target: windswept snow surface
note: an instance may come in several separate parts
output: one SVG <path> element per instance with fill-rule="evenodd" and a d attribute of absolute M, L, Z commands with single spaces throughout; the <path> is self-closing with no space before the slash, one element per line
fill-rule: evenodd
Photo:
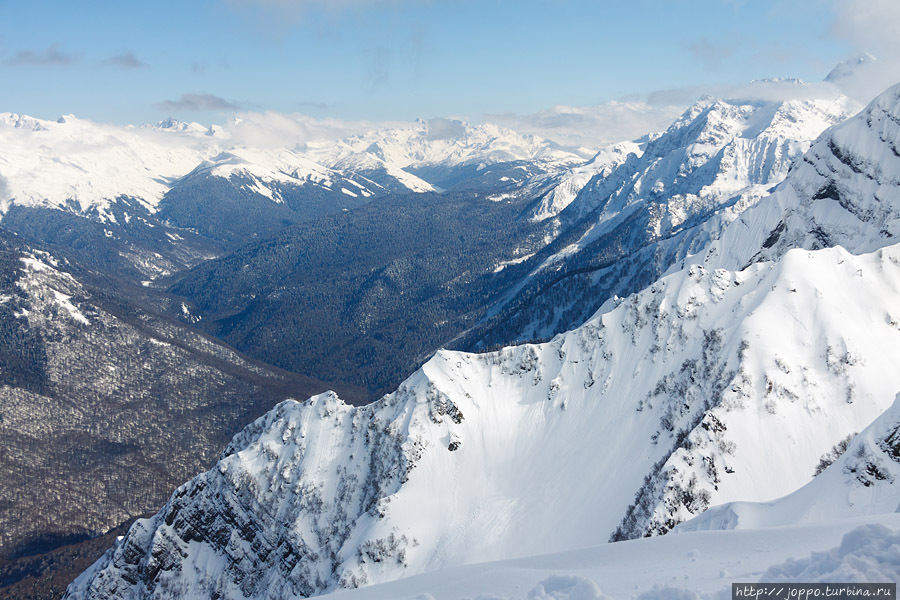
<path fill-rule="evenodd" d="M 457 567 L 374 586 L 334 593 L 323 597 L 338 600 L 458 600 L 463 598 L 493 600 L 731 600 L 731 582 L 862 583 L 896 582 L 900 576 L 900 558 L 895 554 L 900 537 L 900 514 L 878 516 L 763 530 L 702 532 L 642 539 L 555 554 Z"/>

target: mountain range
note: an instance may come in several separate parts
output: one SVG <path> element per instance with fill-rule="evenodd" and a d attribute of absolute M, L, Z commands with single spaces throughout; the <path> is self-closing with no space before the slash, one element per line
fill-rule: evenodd
<path fill-rule="evenodd" d="M 595 149 L 570 148 L 494 126 L 434 118 L 333 141 L 247 134 L 247 122 L 208 127 L 169 119 L 154 126 L 117 127 L 65 116 L 55 121 L 0 114 L 0 366 L 3 483 L 0 487 L 0 587 L 32 579 L 63 577 L 64 545 L 92 538 L 161 506 L 172 487 L 188 479 L 155 516 L 138 520 L 111 550 L 69 588 L 68 597 L 296 597 L 358 587 L 425 593 L 458 569 L 477 574 L 502 597 L 514 594 L 508 580 L 463 565 L 574 551 L 610 541 L 653 554 L 688 542 L 622 541 L 645 536 L 706 540 L 711 529 L 735 529 L 732 540 L 775 524 L 800 528 L 793 550 L 816 549 L 803 527 L 837 543 L 850 521 L 824 529 L 831 517 L 886 522 L 895 477 L 891 402 L 899 387 L 889 361 L 898 340 L 896 305 L 900 92 L 894 87 L 863 109 L 839 95 L 812 99 L 801 82 L 789 82 L 803 99 L 701 98 L 665 131 Z M 529 572 L 535 597 L 599 597 L 596 566 L 568 579 L 555 579 L 539 563 Z M 391 587 L 392 581 L 417 575 L 424 588 Z M 595 565 L 590 552 L 572 560 Z"/>
<path fill-rule="evenodd" d="M 693 187 L 700 213 L 711 213 L 704 235 L 656 267 L 665 274 L 624 298 L 613 294 L 584 324 L 541 344 L 521 344 L 482 354 L 441 350 L 383 399 L 353 408 L 332 392 L 282 403 L 235 435 L 213 468 L 178 488 L 157 515 L 136 522 L 108 553 L 69 587 L 66 598 L 289 598 L 373 585 L 369 597 L 411 596 L 465 572 L 507 595 L 516 593 L 508 569 L 529 569 L 525 582 L 555 565 L 578 572 L 595 572 L 601 556 L 629 570 L 657 555 L 667 573 L 680 559 L 666 554 L 665 548 L 687 554 L 705 591 L 724 588 L 730 574 L 709 575 L 708 568 L 747 562 L 763 581 L 799 581 L 814 572 L 832 577 L 893 577 L 897 559 L 884 551 L 895 539 L 896 510 L 897 414 L 893 405 L 900 383 L 892 358 L 900 348 L 896 303 L 900 282 L 900 247 L 894 243 L 900 199 L 900 84 L 885 92 L 855 116 L 829 127 L 790 165 L 771 160 L 772 169 L 705 197 Z M 639 190 L 616 195 L 619 167 L 589 185 L 558 214 L 594 215 L 579 237 L 591 239 L 624 212 L 640 210 Z M 529 597 L 600 598 L 600 586 L 579 574 L 546 576 Z M 642 582 L 619 575 L 614 588 L 629 580 L 645 598 L 670 597 L 680 590 L 652 575 Z M 685 204 L 667 198 L 654 210 L 656 231 L 679 227 Z M 722 548 L 750 541 L 757 545 L 785 544 L 771 556 L 751 558 L 753 546 Z M 741 132 L 753 131 L 753 109 L 731 112 Z M 541 558 L 460 571 L 462 565 L 549 554 Z M 699 156 L 730 156 L 723 148 L 745 147 L 725 139 Z M 786 156 L 791 144 L 770 143 L 759 156 Z M 785 563 L 784 547 L 795 553 L 828 552 Z M 609 541 L 623 545 L 619 550 L 579 550 Z M 783 173 L 784 180 L 766 195 L 771 173 Z M 659 155 L 652 168 L 678 174 Z M 684 162 L 702 173 L 710 161 Z M 612 177 L 611 194 L 594 195 Z M 419 574 L 401 588 L 387 583 Z M 709 529 L 738 529 L 716 538 Z M 634 181 L 648 170 L 631 167 Z M 788 523 L 788 532 L 764 527 Z M 867 565 L 854 571 L 833 565 Z M 718 158 L 708 170 L 721 172 Z"/>

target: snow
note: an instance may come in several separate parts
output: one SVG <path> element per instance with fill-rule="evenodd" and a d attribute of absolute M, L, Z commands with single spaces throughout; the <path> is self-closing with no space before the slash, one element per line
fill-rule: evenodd
<path fill-rule="evenodd" d="M 204 594 L 206 580 L 231 581 L 225 556 L 235 551 L 205 541 L 212 533 L 184 533 L 195 519 L 171 521 L 167 514 L 228 511 L 216 519 L 250 521 L 262 531 L 278 531 L 283 544 L 317 547 L 332 560 L 299 562 L 303 570 L 325 578 L 318 592 L 381 582 L 465 564 L 591 547 L 616 535 L 631 537 L 659 533 L 713 505 L 737 500 L 767 503 L 808 483 L 820 456 L 850 432 L 860 431 L 887 409 L 900 384 L 892 359 L 900 350 L 900 331 L 886 319 L 900 292 L 900 244 L 865 255 L 853 255 L 840 248 L 789 251 L 779 262 L 756 264 L 741 272 L 709 271 L 698 265 L 669 276 L 580 327 L 545 344 L 520 346 L 484 355 L 440 351 L 394 393 L 366 408 L 351 408 L 328 394 L 303 403 L 287 402 L 237 436 L 217 467 L 179 490 L 164 510 L 146 525 L 161 541 L 154 552 L 186 554 L 179 571 L 162 574 L 166 587 L 188 594 Z M 286 588 L 298 593 L 317 578 L 287 578 L 274 566 L 243 578 L 252 589 Z M 150 551 L 130 533 L 103 569 L 128 569 L 125 557 Z M 235 494 L 227 509 L 210 502 L 224 494 Z M 215 555 L 216 572 L 204 576 Z"/>
<path fill-rule="evenodd" d="M 707 251 L 705 259 L 709 267 L 740 268 L 752 261 L 777 258 L 790 247 L 820 248 L 825 245 L 840 245 L 856 253 L 869 252 L 886 244 L 900 234 L 900 158 L 896 146 L 900 131 L 900 86 L 894 86 L 878 97 L 861 113 L 825 132 L 793 170 L 791 177 L 770 196 L 744 212 Z"/>
<path fill-rule="evenodd" d="M 52 290 L 56 303 L 65 309 L 71 318 L 78 322 L 87 325 L 91 323 L 75 306 L 70 300 L 71 296 L 67 295 L 55 290 Z"/>
<path fill-rule="evenodd" d="M 900 507 L 900 464 L 893 448 L 897 443 L 900 427 L 900 396 L 895 403 L 863 431 L 855 437 L 843 455 L 805 486 L 787 496 L 767 503 L 733 502 L 712 508 L 701 515 L 679 526 L 677 531 L 689 531 L 719 529 L 742 529 L 772 527 L 811 522 L 825 522 L 857 516 L 893 513 Z"/>
<path fill-rule="evenodd" d="M 584 159 L 571 152 L 555 149 L 544 139 L 531 135 L 522 135 L 490 123 L 474 126 L 464 122 L 435 119 L 430 121 L 419 121 L 406 127 L 379 130 L 346 139 L 338 144 L 320 144 L 310 147 L 310 155 L 323 157 L 322 164 L 331 164 L 341 161 L 343 165 L 354 164 L 363 170 L 382 164 L 389 164 L 401 169 L 439 164 L 454 166 L 465 164 L 478 164 L 485 165 L 522 160 L 554 161 L 569 164 L 578 164 Z"/>
<path fill-rule="evenodd" d="M 591 160 L 566 172 L 560 179 L 541 199 L 537 207 L 532 211 L 531 219 L 535 221 L 543 221 L 559 214 L 574 201 L 580 191 L 595 177 L 607 177 L 631 155 L 639 158 L 642 153 L 641 145 L 634 142 L 621 142 L 605 146 L 599 150 Z"/>
<path fill-rule="evenodd" d="M 494 268 L 493 272 L 496 273 L 500 272 L 508 266 L 512 265 L 519 264 L 526 261 L 532 257 L 535 253 L 531 253 L 516 258 L 501 262 Z"/>
<path fill-rule="evenodd" d="M 557 243 L 519 284 L 510 288 L 490 312 L 490 317 L 509 306 L 520 323 L 518 339 L 542 339 L 580 323 L 589 314 L 577 297 L 552 307 L 533 303 L 538 308 L 514 309 L 520 290 L 556 271 L 586 270 L 590 293 L 627 295 L 647 283 L 647 273 L 658 269 L 662 272 L 691 253 L 708 246 L 738 215 L 770 193 L 772 188 L 786 177 L 790 168 L 823 129 L 848 117 L 856 104 L 841 95 L 826 99 L 765 102 L 754 100 L 701 98 L 664 132 L 638 143 L 612 145 L 601 150 L 591 163 L 570 170 L 555 181 L 541 197 L 530 217 L 555 227 L 550 236 L 565 235 L 567 244 Z M 597 263 L 608 262 L 619 254 L 627 259 L 601 269 Z M 747 263 L 729 263 L 728 268 L 739 269 Z"/>
<path fill-rule="evenodd" d="M 62 313 L 56 310 L 56 314 L 64 314 L 69 318 L 83 325 L 91 325 L 90 321 L 81 311 L 72 300 L 74 292 L 83 293 L 81 288 L 70 274 L 57 270 L 58 264 L 55 258 L 44 252 L 34 251 L 20 258 L 23 267 L 22 275 L 17 282 L 17 286 L 28 294 L 32 296 L 31 301 L 38 310 L 34 311 L 23 309 L 14 315 L 19 318 L 31 316 L 33 312 L 42 314 L 46 305 L 53 305 L 58 309 L 62 309 Z M 44 288 L 48 293 L 41 292 Z"/>
<path fill-rule="evenodd" d="M 897 581 L 899 561 L 896 553 L 900 515 L 890 514 L 815 524 L 761 530 L 701 532 L 628 541 L 554 554 L 458 567 L 358 589 L 338 592 L 322 597 L 337 600 L 390 600 L 485 598 L 493 600 L 547 598 L 575 600 L 604 598 L 617 599 L 730 599 L 732 582 L 882 582 Z"/>
<path fill-rule="evenodd" d="M 810 143 L 826 128 L 847 118 L 858 107 L 846 97 L 838 96 L 830 99 L 805 100 L 765 103 L 754 101 L 703 99 L 694 105 L 662 135 L 647 144 L 643 153 L 628 160 L 611 177 L 601 178 L 581 192 L 578 202 L 568 207 L 568 215 L 585 215 L 605 202 L 598 224 L 614 222 L 631 211 L 635 205 L 651 200 L 669 198 L 676 204 L 662 207 L 673 212 L 661 215 L 659 236 L 676 230 L 688 215 L 724 206 L 743 196 L 758 198 L 771 186 L 783 180 L 794 160 L 809 148 Z M 608 230 L 608 225 L 596 229 L 594 236 Z"/>
<path fill-rule="evenodd" d="M 154 207 L 168 189 L 168 181 L 186 174 L 204 158 L 216 152 L 216 145 L 209 138 L 197 136 L 193 131 L 165 132 L 148 128 L 120 127 L 95 123 L 69 116 L 60 121 L 46 121 L 9 113 L 1 113 L 0 121 L 0 172 L 3 182 L 0 212 L 5 213 L 12 203 L 27 205 L 63 207 L 72 199 L 83 213 L 94 207 L 104 212 L 108 203 L 122 196 L 139 199 L 148 209 Z"/>
<path fill-rule="evenodd" d="M 455 122 L 441 135 L 436 134 L 436 121 L 378 130 L 338 142 L 310 142 L 296 148 L 249 148 L 212 128 L 167 120 L 154 127 L 122 127 L 97 123 L 68 116 L 58 121 L 45 121 L 11 113 L 0 113 L 0 215 L 13 204 L 57 208 L 85 213 L 97 212 L 101 220 L 115 222 L 109 204 L 122 197 L 135 199 L 152 213 L 171 186 L 183 177 L 201 173 L 241 182 L 247 189 L 274 202 L 282 202 L 280 186 L 312 185 L 345 193 L 371 197 L 384 192 L 386 183 L 399 190 L 418 192 L 439 191 L 436 187 L 405 169 L 438 165 L 446 168 L 473 163 L 494 164 L 501 161 L 531 160 L 558 171 L 584 161 L 579 155 L 554 149 L 549 142 L 533 136 L 523 136 L 490 124 L 475 126 Z M 374 171 L 380 173 L 379 184 L 369 178 Z"/>

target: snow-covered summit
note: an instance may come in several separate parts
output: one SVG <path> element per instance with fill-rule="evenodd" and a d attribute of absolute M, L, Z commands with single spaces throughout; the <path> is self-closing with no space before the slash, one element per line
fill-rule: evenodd
<path fill-rule="evenodd" d="M 145 128 L 121 127 L 96 123 L 68 115 L 54 122 L 6 113 L 0 117 L 0 213 L 5 213 L 11 204 L 52 207 L 72 207 L 81 212 L 93 210 L 103 213 L 109 203 L 120 197 L 134 198 L 149 209 L 156 205 L 168 189 L 171 181 L 189 172 L 202 160 L 218 152 L 217 145 L 207 137 L 200 137 L 191 129 L 171 133 Z"/>
<path fill-rule="evenodd" d="M 473 162 L 488 164 L 518 161 L 536 161 L 572 164 L 582 162 L 585 158 L 576 154 L 556 148 L 554 144 L 532 135 L 523 135 L 490 123 L 472 126 L 462 120 L 441 119 L 419 120 L 407 127 L 384 129 L 346 139 L 339 143 L 309 150 L 315 156 L 321 156 L 323 164 L 331 164 L 340 161 L 346 162 L 354 158 L 370 163 L 373 158 L 401 168 L 441 165 L 446 166 L 456 166 Z"/>
<path fill-rule="evenodd" d="M 662 134 L 647 142 L 642 153 L 636 152 L 610 173 L 600 172 L 565 204 L 555 203 L 563 219 L 576 220 L 600 209 L 593 235 L 601 234 L 610 224 L 648 202 L 660 202 L 659 234 L 664 235 L 691 217 L 726 206 L 742 195 L 748 201 L 760 197 L 770 187 L 783 179 L 792 163 L 824 129 L 847 118 L 858 106 L 846 97 L 837 95 L 826 99 L 802 99 L 772 102 L 704 97 L 692 105 Z"/>
<path fill-rule="evenodd" d="M 158 130 L 173 132 L 189 132 L 195 134 L 200 134 L 210 136 L 214 135 L 214 129 L 195 122 L 184 122 L 171 117 L 165 119 L 160 121 L 155 125 L 142 127 Z"/>
<path fill-rule="evenodd" d="M 582 165 L 573 167 L 562 175 L 539 200 L 536 206 L 531 210 L 530 218 L 535 221 L 542 221 L 556 216 L 574 200 L 582 189 L 593 179 L 606 179 L 631 156 L 640 157 L 643 145 L 636 142 L 619 142 L 602 147 L 591 159 Z"/>
<path fill-rule="evenodd" d="M 844 61 L 836 65 L 826 76 L 824 81 L 835 83 L 839 83 L 843 80 L 848 79 L 858 73 L 859 70 L 877 62 L 877 58 L 867 52 L 863 52 Z"/>
<path fill-rule="evenodd" d="M 292 186 L 296 187 L 311 184 L 320 188 L 353 196 L 371 197 L 380 191 L 380 187 L 362 178 L 357 181 L 329 168 L 325 167 L 294 151 L 286 149 L 260 149 L 242 147 L 230 149 L 206 160 L 193 170 L 190 176 L 195 176 L 201 174 L 230 180 L 235 179 L 241 185 L 260 195 L 276 202 L 283 202 L 281 187 Z"/>
<path fill-rule="evenodd" d="M 789 177 L 776 192 L 742 214 L 709 250 L 705 263 L 712 268 L 741 268 L 752 261 L 776 259 L 789 249 L 799 247 L 812 249 L 840 245 L 853 252 L 868 252 L 894 242 L 900 232 L 900 84 L 880 95 L 859 114 L 824 133 L 794 166 Z"/>

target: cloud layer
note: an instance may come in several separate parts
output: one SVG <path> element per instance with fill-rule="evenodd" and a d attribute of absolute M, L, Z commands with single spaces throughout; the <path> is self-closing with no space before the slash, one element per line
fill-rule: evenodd
<path fill-rule="evenodd" d="M 59 48 L 59 44 L 53 44 L 45 49 L 39 50 L 24 50 L 17 53 L 11 58 L 4 62 L 11 66 L 64 66 L 76 63 L 79 59 L 78 55 L 62 52 Z"/>
<path fill-rule="evenodd" d="M 104 61 L 105 64 L 118 67 L 125 69 L 140 69 L 148 66 L 147 64 L 137 58 L 134 53 L 129 51 L 111 57 Z"/>
<path fill-rule="evenodd" d="M 242 109 L 240 105 L 229 101 L 215 95 L 207 93 L 190 93 L 182 95 L 178 100 L 165 100 L 154 105 L 161 110 L 172 112 L 192 112 L 215 111 L 234 111 Z"/>
<path fill-rule="evenodd" d="M 861 52 L 869 52 L 879 60 L 873 61 L 864 61 L 844 77 L 834 82 L 847 94 L 861 101 L 866 102 L 900 80 L 900 3 L 895 0 L 835 0 L 835 18 L 831 31 L 837 38 L 847 40 Z"/>
<path fill-rule="evenodd" d="M 486 115 L 487 120 L 522 133 L 528 133 L 549 139 L 563 146 L 572 147 L 597 147 L 603 144 L 635 139 L 648 133 L 664 130 L 685 108 L 685 104 L 662 104 L 652 105 L 646 102 L 611 102 L 597 106 L 583 107 L 559 106 L 526 115 L 510 113 Z"/>

